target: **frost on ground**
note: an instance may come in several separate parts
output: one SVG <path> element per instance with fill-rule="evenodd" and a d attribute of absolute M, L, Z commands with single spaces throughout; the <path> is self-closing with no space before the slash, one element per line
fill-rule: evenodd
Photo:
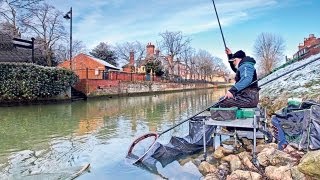
<path fill-rule="evenodd" d="M 304 100 L 308 99 L 312 99 L 319 102 L 320 100 L 320 54 L 317 54 L 308 58 L 292 64 L 273 73 L 259 81 L 259 84 L 262 84 L 274 78 L 278 77 L 287 72 L 297 67 L 307 63 L 316 59 L 318 60 L 279 78 L 267 84 L 262 86 L 260 92 L 260 103 L 264 106 L 266 106 L 270 108 L 272 112 L 281 108 L 286 105 L 287 99 L 292 97 L 301 98 Z"/>

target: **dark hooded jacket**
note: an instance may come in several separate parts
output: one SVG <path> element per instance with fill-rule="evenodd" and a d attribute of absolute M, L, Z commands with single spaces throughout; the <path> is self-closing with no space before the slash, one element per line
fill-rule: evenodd
<path fill-rule="evenodd" d="M 253 66 L 257 63 L 256 62 L 252 57 L 246 56 L 240 62 L 238 66 L 238 70 L 233 64 L 233 62 L 229 62 L 232 69 L 236 74 L 235 79 L 236 82 L 234 86 L 233 85 L 229 91 L 235 96 L 236 94 L 244 89 L 248 88 L 259 91 L 258 84 L 257 82 L 256 82 L 252 84 L 251 83 L 257 80 L 257 75 L 256 70 Z M 228 55 L 229 59 L 233 56 L 232 55 Z"/>

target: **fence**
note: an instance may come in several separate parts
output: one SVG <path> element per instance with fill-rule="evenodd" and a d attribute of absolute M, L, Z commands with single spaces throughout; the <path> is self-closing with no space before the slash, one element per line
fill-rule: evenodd
<path fill-rule="evenodd" d="M 86 68 L 88 69 L 78 69 L 74 70 L 77 75 L 78 75 L 80 79 L 98 79 L 113 80 L 132 81 L 155 81 L 160 82 L 162 81 L 161 77 L 156 76 L 143 73 L 131 73 L 115 71 L 108 71 L 96 69 L 92 69 Z"/>

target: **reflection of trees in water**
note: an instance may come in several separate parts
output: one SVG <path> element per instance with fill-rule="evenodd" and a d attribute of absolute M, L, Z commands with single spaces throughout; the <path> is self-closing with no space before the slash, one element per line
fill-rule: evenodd
<path fill-rule="evenodd" d="M 0 145 L 0 153 L 13 149 L 17 150 L 24 149 L 28 149 L 32 147 L 38 146 L 40 149 L 44 146 L 48 146 L 45 141 L 55 136 L 63 136 L 67 135 L 71 133 L 78 122 L 71 118 L 71 104 L 61 104 L 59 105 L 50 105 L 40 106 L 42 105 L 32 106 L 10 107 L 6 108 L 2 107 L 0 110 Z"/>
<path fill-rule="evenodd" d="M 70 104 L 62 104 L 39 106 L 29 106 L 2 108 L 0 110 L 0 163 L 19 164 L 19 162 L 14 162 L 7 159 L 10 153 L 15 152 L 15 157 L 19 157 L 19 154 L 25 154 L 20 150 L 32 150 L 32 153 L 27 152 L 30 161 L 37 164 L 44 164 L 44 168 L 50 170 L 52 164 L 59 166 L 66 166 L 62 162 L 73 162 L 74 157 L 81 155 L 85 151 L 90 151 L 94 146 L 92 138 L 98 138 L 100 143 L 107 143 L 110 138 L 122 136 L 129 137 L 135 133 L 141 131 L 142 126 L 146 128 L 145 131 L 159 131 L 164 129 L 166 125 L 169 125 L 186 118 L 198 112 L 218 98 L 219 96 L 224 94 L 224 90 L 220 91 L 206 90 L 200 90 L 196 91 L 192 91 L 154 95 L 153 96 L 127 97 L 111 99 L 101 99 L 75 102 Z M 42 151 L 39 159 L 33 155 L 35 151 Z M 29 163 L 25 168 L 31 167 Z M 35 167 L 32 166 L 35 170 L 40 170 Z"/>
<path fill-rule="evenodd" d="M 106 128 L 110 131 L 117 129 L 117 121 L 122 120 L 131 121 L 131 131 L 136 131 L 137 126 L 137 122 L 146 122 L 151 130 L 156 130 L 159 125 L 159 121 L 166 122 L 173 122 L 187 116 L 191 116 L 204 106 L 205 106 L 215 99 L 217 99 L 216 94 L 224 94 L 216 91 L 201 90 L 197 91 L 192 91 L 157 95 L 100 100 L 93 100 L 77 102 L 70 104 L 28 106 L 0 108 L 0 153 L 9 149 L 28 149 L 37 145 L 42 146 L 41 142 L 56 136 L 65 136 L 76 132 L 79 136 L 102 128 Z M 110 132 L 106 134 L 113 134 L 116 132 Z"/>
<path fill-rule="evenodd" d="M 191 91 L 175 93 L 154 95 L 150 96 L 134 97 L 100 100 L 91 100 L 87 101 L 85 106 L 81 107 L 75 112 L 73 112 L 73 115 L 89 120 L 90 119 L 101 119 L 97 117 L 103 117 L 105 128 L 110 130 L 115 129 L 115 125 L 119 119 L 131 121 L 131 131 L 136 131 L 139 124 L 147 126 L 149 130 L 156 131 L 160 125 L 159 121 L 173 123 L 177 120 L 180 120 L 197 112 L 218 98 L 219 96 L 224 94 L 224 90 L 216 91 L 208 90 L 199 90 L 197 91 Z M 84 108 L 86 109 L 79 110 L 79 109 Z M 102 130 L 106 132 L 109 130 Z"/>

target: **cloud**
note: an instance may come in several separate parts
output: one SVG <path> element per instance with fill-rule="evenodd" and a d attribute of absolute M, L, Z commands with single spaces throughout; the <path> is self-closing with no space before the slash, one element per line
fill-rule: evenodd
<path fill-rule="evenodd" d="M 73 4 L 69 2 L 74 11 L 74 38 L 85 42 L 90 49 L 102 41 L 114 44 L 118 42 L 132 41 L 136 40 L 143 41 L 153 41 L 158 37 L 158 33 L 166 30 L 173 31 L 181 31 L 187 35 L 204 32 L 218 27 L 212 3 L 207 0 L 192 0 L 186 1 L 182 0 L 170 1 L 161 1 L 157 0 L 145 1 L 113 0 L 105 1 L 87 0 L 78 2 Z M 216 1 L 216 5 L 218 10 L 221 23 L 224 26 L 229 26 L 256 17 L 251 12 L 258 12 L 275 5 L 278 2 L 274 0 L 231 0 L 229 1 Z M 57 4 L 63 0 L 57 0 Z"/>

